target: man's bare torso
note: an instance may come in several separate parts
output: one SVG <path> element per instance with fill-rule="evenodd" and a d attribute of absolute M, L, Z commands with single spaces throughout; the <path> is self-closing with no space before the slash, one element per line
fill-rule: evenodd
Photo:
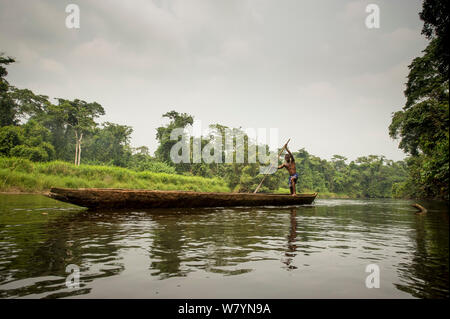
<path fill-rule="evenodd" d="M 296 174 L 296 168 L 295 161 L 292 161 L 292 158 L 290 162 L 286 162 L 285 161 L 284 166 L 288 171 L 291 176 L 295 174 Z"/>

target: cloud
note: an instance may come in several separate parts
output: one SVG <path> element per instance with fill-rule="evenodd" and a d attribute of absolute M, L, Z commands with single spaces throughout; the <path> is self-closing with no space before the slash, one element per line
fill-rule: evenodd
<path fill-rule="evenodd" d="M 50 73 L 61 74 L 65 73 L 66 69 L 63 64 L 59 63 L 59 62 L 52 59 L 48 59 L 44 58 L 40 60 L 40 63 L 43 71 L 47 73 Z"/>
<path fill-rule="evenodd" d="M 321 82 L 314 82 L 307 85 L 299 88 L 299 98 L 300 98 L 306 101 L 320 100 L 321 101 L 325 100 L 326 101 L 331 101 L 336 99 L 338 95 L 338 91 L 332 84 L 328 82 L 323 81 Z"/>
<path fill-rule="evenodd" d="M 339 20 L 345 23 L 345 22 L 357 20 L 364 22 L 363 18 L 364 19 L 367 15 L 366 10 L 367 5 L 372 2 L 365 0 L 361 0 L 363 1 L 352 1 L 348 2 L 343 6 L 343 10 L 338 12 L 337 16 Z"/>

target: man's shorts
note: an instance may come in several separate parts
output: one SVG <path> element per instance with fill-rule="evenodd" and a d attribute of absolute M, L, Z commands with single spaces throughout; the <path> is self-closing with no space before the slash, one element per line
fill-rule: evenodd
<path fill-rule="evenodd" d="M 298 179 L 298 175 L 296 172 L 295 174 L 290 176 L 289 179 L 289 187 L 293 186 L 291 184 L 291 178 L 294 177 L 294 181 L 296 184 Z"/>

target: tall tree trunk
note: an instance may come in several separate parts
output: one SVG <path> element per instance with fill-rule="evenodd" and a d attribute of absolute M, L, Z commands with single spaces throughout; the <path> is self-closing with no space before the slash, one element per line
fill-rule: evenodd
<path fill-rule="evenodd" d="M 77 131 L 75 131 L 76 143 L 75 152 L 75 156 L 74 163 L 77 167 L 78 155 L 78 145 L 79 141 L 78 139 L 78 135 Z"/>
<path fill-rule="evenodd" d="M 77 166 L 81 165 L 80 164 L 81 152 L 81 142 L 79 142 L 78 145 L 79 149 L 78 150 L 78 155 Z"/>
<path fill-rule="evenodd" d="M 80 165 L 81 157 L 81 145 L 83 134 L 82 132 L 80 135 L 80 137 L 78 143 L 78 166 Z"/>

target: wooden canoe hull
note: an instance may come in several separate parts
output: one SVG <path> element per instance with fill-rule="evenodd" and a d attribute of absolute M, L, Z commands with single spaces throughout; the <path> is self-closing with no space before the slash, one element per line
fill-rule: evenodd
<path fill-rule="evenodd" d="M 299 194 L 296 196 L 277 194 L 230 193 L 206 192 L 174 191 L 144 190 L 122 189 L 93 189 L 95 188 L 83 189 L 52 188 L 47 196 L 54 199 L 84 207 L 96 209 L 132 209 L 139 208 L 143 209 L 152 208 L 181 208 L 204 207 L 258 206 L 272 206 L 299 205 L 312 204 L 318 193 L 308 194 Z"/>

